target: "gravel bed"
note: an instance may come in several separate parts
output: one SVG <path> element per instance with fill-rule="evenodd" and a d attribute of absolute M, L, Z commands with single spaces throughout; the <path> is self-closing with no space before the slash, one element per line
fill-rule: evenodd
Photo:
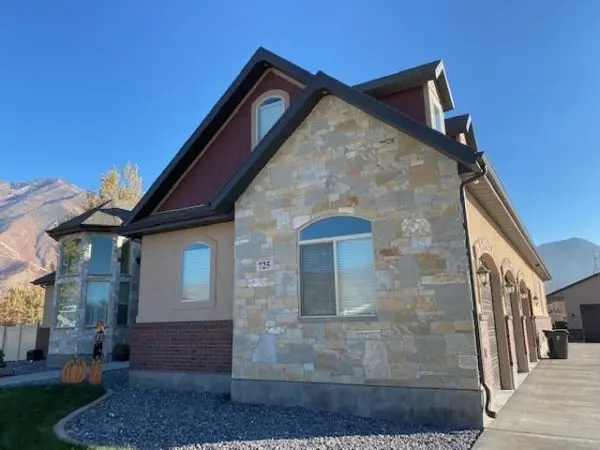
<path fill-rule="evenodd" d="M 65 429 L 70 436 L 91 445 L 133 446 L 138 449 L 252 449 L 256 450 L 287 449 L 358 449 L 362 450 L 381 449 L 470 449 L 479 434 L 479 430 L 441 430 L 412 426 L 391 422 L 303 409 L 233 403 L 227 397 L 207 394 L 169 392 L 153 389 L 138 389 L 124 387 L 105 401 L 80 415 L 66 425 Z"/>
<path fill-rule="evenodd" d="M 46 370 L 46 361 L 7 361 L 5 367 L 0 370 L 1 373 L 11 374 L 16 375 L 20 375 L 32 373 L 41 372 Z"/>

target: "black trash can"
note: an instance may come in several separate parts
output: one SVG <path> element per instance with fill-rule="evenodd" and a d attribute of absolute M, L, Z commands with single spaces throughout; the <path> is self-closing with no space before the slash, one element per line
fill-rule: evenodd
<path fill-rule="evenodd" d="M 549 355 L 551 359 L 568 359 L 568 337 L 569 333 L 568 330 L 560 329 L 555 330 L 545 330 L 544 332 L 548 339 L 550 353 Z"/>

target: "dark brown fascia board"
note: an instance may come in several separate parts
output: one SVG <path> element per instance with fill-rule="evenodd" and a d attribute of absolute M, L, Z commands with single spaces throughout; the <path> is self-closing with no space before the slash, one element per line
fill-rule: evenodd
<path fill-rule="evenodd" d="M 477 150 L 477 145 L 472 118 L 470 114 L 462 114 L 464 115 L 455 116 L 445 119 L 445 124 L 446 134 L 450 136 L 455 137 L 462 133 L 465 136 L 468 146 L 476 150 Z"/>
<path fill-rule="evenodd" d="M 142 214 L 149 214 L 158 202 L 152 200 L 161 199 L 168 193 L 172 183 L 165 183 L 170 178 L 174 178 L 173 182 L 179 177 L 205 148 L 210 140 L 244 97 L 252 88 L 268 68 L 276 68 L 304 85 L 308 85 L 313 75 L 309 72 L 277 55 L 261 47 L 254 54 L 222 96 L 197 128 L 183 145 L 175 156 L 154 182 L 133 210 L 125 225 L 131 224 Z"/>
<path fill-rule="evenodd" d="M 57 241 L 58 241 L 60 237 L 81 232 L 109 233 L 114 234 L 120 234 L 121 226 L 88 225 L 84 224 L 77 227 L 57 231 L 55 230 L 50 230 L 46 232 L 50 237 Z"/>
<path fill-rule="evenodd" d="M 234 212 L 230 211 L 222 213 L 211 211 L 211 214 L 194 217 L 190 217 L 173 221 L 151 224 L 145 224 L 141 221 L 121 231 L 121 235 L 130 237 L 134 239 L 139 239 L 146 235 L 182 230 L 188 228 L 203 226 L 226 222 L 230 222 L 234 220 Z"/>
<path fill-rule="evenodd" d="M 223 187 L 211 203 L 215 210 L 230 210 L 239 197 L 258 173 L 325 95 L 333 95 L 358 108 L 370 115 L 428 145 L 464 166 L 469 170 L 479 172 L 479 154 L 472 149 L 389 106 L 369 95 L 352 88 L 321 72 L 318 72 L 296 101 L 289 108 L 253 151 L 251 155 Z"/>
<path fill-rule="evenodd" d="M 512 203 L 488 159 L 483 155 L 484 162 L 488 168 L 488 171 L 486 176 L 495 192 L 497 193 L 512 219 L 525 239 L 532 252 L 535 256 L 538 262 L 535 268 L 540 269 L 547 279 L 543 281 L 551 280 L 551 276 L 550 272 L 536 248 L 533 240 L 525 227 L 521 218 L 512 204 Z"/>
<path fill-rule="evenodd" d="M 47 286 L 54 285 L 55 283 L 56 272 L 51 272 L 31 282 L 31 284 L 41 286 Z"/>
<path fill-rule="evenodd" d="M 425 84 L 428 81 L 434 81 L 439 94 L 443 110 L 448 111 L 454 109 L 454 102 L 442 60 L 435 61 L 379 78 L 355 85 L 353 88 L 374 96 L 379 97 L 384 96 Z"/>
<path fill-rule="evenodd" d="M 551 296 L 555 295 L 563 291 L 573 287 L 589 280 L 595 277 L 600 276 L 600 273 L 596 273 L 572 283 L 559 289 L 547 294 L 546 295 L 547 298 Z"/>

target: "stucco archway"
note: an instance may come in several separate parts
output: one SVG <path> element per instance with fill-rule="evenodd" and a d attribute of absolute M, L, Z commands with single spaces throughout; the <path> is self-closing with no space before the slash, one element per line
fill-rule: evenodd
<path fill-rule="evenodd" d="M 508 313 L 507 324 L 510 331 L 512 323 L 512 339 L 509 339 L 510 344 L 514 343 L 515 354 L 511 360 L 516 362 L 517 371 L 521 373 L 529 371 L 529 363 L 527 355 L 527 346 L 523 322 L 523 312 L 520 297 L 521 286 L 510 270 L 505 273 L 505 282 L 507 286 L 512 286 L 513 293 L 504 292 L 508 302 L 506 309 Z"/>
<path fill-rule="evenodd" d="M 487 252 L 479 256 L 479 262 L 489 270 L 489 282 L 484 286 L 480 286 L 480 298 L 481 304 L 480 327 L 482 331 L 482 340 L 484 340 L 484 346 L 490 353 L 484 355 L 484 368 L 488 374 L 489 384 L 492 389 L 514 389 L 514 379 L 510 361 L 509 345 L 502 292 L 503 286 L 501 273 L 492 256 Z"/>
<path fill-rule="evenodd" d="M 533 313 L 532 299 L 531 290 L 526 286 L 525 281 L 521 279 L 519 286 L 523 319 L 523 324 L 526 338 L 527 352 L 529 362 L 537 362 L 538 358 L 537 353 L 535 323 Z"/>

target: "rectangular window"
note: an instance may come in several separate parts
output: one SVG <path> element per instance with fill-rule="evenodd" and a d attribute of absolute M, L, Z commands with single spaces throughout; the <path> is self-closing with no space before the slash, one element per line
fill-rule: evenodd
<path fill-rule="evenodd" d="M 77 310 L 77 306 L 79 298 L 79 292 L 78 285 L 74 283 L 66 283 L 57 285 L 57 315 L 56 328 L 73 328 L 76 326 Z"/>
<path fill-rule="evenodd" d="M 131 240 L 127 240 L 123 242 L 121 249 L 120 266 L 120 274 L 130 274 L 131 248 Z"/>
<path fill-rule="evenodd" d="M 59 272 L 61 276 L 77 275 L 81 253 L 81 239 L 69 239 L 62 242 L 60 249 L 60 270 Z"/>
<path fill-rule="evenodd" d="M 119 299 L 117 311 L 117 326 L 124 326 L 128 325 L 129 306 L 130 294 L 130 282 L 121 282 L 119 285 Z"/>
<path fill-rule="evenodd" d="M 439 104 L 434 102 L 433 107 L 433 111 L 434 115 L 433 120 L 433 126 L 434 128 L 442 133 L 445 133 L 445 119 L 444 114 Z"/>
<path fill-rule="evenodd" d="M 108 308 L 110 297 L 110 283 L 106 282 L 87 282 L 85 317 L 85 326 L 95 326 L 98 321 L 102 321 L 107 322 L 108 314 Z"/>
<path fill-rule="evenodd" d="M 113 240 L 111 237 L 103 236 L 93 236 L 92 238 L 91 255 L 88 270 L 88 274 L 107 274 L 111 273 L 112 260 Z"/>
<path fill-rule="evenodd" d="M 211 248 L 206 244 L 199 242 L 190 245 L 183 251 L 182 272 L 182 291 L 183 299 L 189 301 L 208 301 L 210 297 L 211 265 Z"/>
<path fill-rule="evenodd" d="M 314 242 L 306 241 L 300 245 L 301 316 L 369 316 L 376 315 L 377 292 L 374 268 L 374 257 L 372 236 L 364 236 L 334 237 L 328 242 Z"/>

